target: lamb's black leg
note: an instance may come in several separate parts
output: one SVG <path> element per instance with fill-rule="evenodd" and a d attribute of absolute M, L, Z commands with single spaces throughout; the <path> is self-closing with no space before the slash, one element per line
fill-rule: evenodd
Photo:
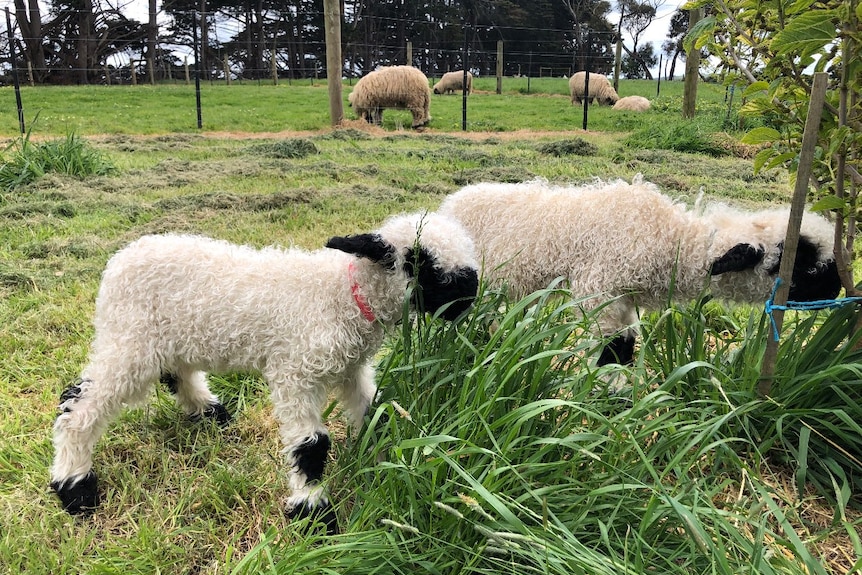
<path fill-rule="evenodd" d="M 316 434 L 309 437 L 293 451 L 296 471 L 305 475 L 306 484 L 314 484 L 319 482 L 322 478 L 331 443 L 328 434 Z M 314 503 L 305 500 L 289 505 L 287 511 L 288 517 L 297 519 L 309 517 L 323 524 L 328 534 L 332 535 L 338 533 L 337 519 L 333 507 L 325 497 Z"/>
<path fill-rule="evenodd" d="M 613 363 L 617 363 L 623 365 L 631 365 L 633 361 L 635 338 L 630 335 L 617 335 L 603 348 L 597 363 L 598 367 Z"/>
<path fill-rule="evenodd" d="M 232 417 L 225 407 L 220 403 L 212 403 L 205 409 L 198 414 L 193 416 L 191 420 L 196 421 L 202 418 L 215 420 L 219 426 L 223 427 L 230 423 Z M 179 378 L 174 373 L 163 373 L 160 378 L 160 383 L 166 386 L 170 393 L 176 396 L 178 394 L 180 382 Z"/>

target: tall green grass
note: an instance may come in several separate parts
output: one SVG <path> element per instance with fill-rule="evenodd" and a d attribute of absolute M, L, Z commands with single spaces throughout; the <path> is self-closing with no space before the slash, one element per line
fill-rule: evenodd
<path fill-rule="evenodd" d="M 61 174 L 81 178 L 89 176 L 110 174 L 116 169 L 108 158 L 102 153 L 96 150 L 75 134 L 69 134 L 63 139 L 56 139 L 40 143 L 30 142 L 30 132 L 21 137 L 17 138 L 0 153 L 0 188 L 9 191 L 35 181 L 49 173 Z"/>
<path fill-rule="evenodd" d="M 279 544 L 274 537 L 246 557 L 235 573 L 349 572 L 354 573 L 546 573 L 550 574 L 685 573 L 828 573 L 821 559 L 813 554 L 803 526 L 760 470 L 762 462 L 789 449 L 819 454 L 796 460 L 797 473 L 806 468 L 806 480 L 831 477 L 833 484 L 814 481 L 821 494 L 840 495 L 835 521 L 850 533 L 861 528 L 843 514 L 859 476 L 859 377 L 850 365 L 862 358 L 846 335 L 856 312 L 850 308 L 831 314 L 814 334 L 805 330 L 816 321 L 805 317 L 782 345 L 780 368 L 795 375 L 783 377 L 773 398 L 758 399 L 751 356 L 769 331 L 767 323 L 755 321 L 750 339 L 731 335 L 685 362 L 688 352 L 718 335 L 701 303 L 656 314 L 645 326 L 645 340 L 634 366 L 593 368 L 588 361 L 597 344 L 587 333 L 591 320 L 564 291 L 548 289 L 513 303 L 497 292 L 484 292 L 473 312 L 454 325 L 420 318 L 407 324 L 382 363 L 382 400 L 331 478 L 346 533 L 309 549 Z M 799 390 L 820 373 L 820 404 L 799 400 Z M 626 376 L 632 387 L 622 394 L 608 394 L 606 380 Z M 798 431 L 810 427 L 827 438 L 820 444 Z M 826 443 L 845 441 L 846 458 Z M 844 414 L 822 418 L 830 409 Z"/>

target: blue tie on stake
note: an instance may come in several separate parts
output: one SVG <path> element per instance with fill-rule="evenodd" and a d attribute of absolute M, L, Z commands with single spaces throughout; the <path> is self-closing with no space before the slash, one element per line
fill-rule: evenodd
<path fill-rule="evenodd" d="M 852 303 L 862 301 L 862 297 L 847 297 L 840 299 L 815 300 L 805 302 L 787 301 L 785 305 L 774 305 L 774 300 L 776 292 L 782 281 L 777 277 L 770 297 L 765 304 L 765 311 L 769 317 L 773 328 L 774 336 L 774 341 L 779 341 L 779 334 L 777 326 L 773 316 L 773 311 L 778 310 L 786 311 L 789 310 L 813 310 L 837 308 Z"/>

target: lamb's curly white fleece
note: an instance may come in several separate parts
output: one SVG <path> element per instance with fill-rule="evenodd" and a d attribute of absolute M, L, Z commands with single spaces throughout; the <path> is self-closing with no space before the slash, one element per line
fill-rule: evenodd
<path fill-rule="evenodd" d="M 338 389 L 353 423 L 358 425 L 375 394 L 374 373 L 369 361 L 381 344 L 385 328 L 400 319 L 410 279 L 404 267 L 411 248 L 423 246 L 443 280 L 454 283 L 448 275 L 471 269 L 475 279 L 476 261 L 471 240 L 458 222 L 433 214 L 416 214 L 391 218 L 375 233 L 336 239 L 359 238 L 381 248 L 381 262 L 336 249 L 311 251 L 271 247 L 256 249 L 198 236 L 168 235 L 142 237 L 113 256 L 106 266 L 96 302 L 94 339 L 88 365 L 83 370 L 80 383 L 64 393 L 55 425 L 55 458 L 51 470 L 52 484 L 71 513 L 95 504 L 95 477 L 91 472 L 94 444 L 121 407 L 148 399 L 156 381 L 168 374 L 176 379 L 177 401 L 193 416 L 221 404 L 208 388 L 204 371 L 259 370 L 267 380 L 290 470 L 291 497 L 287 507 L 327 505 L 326 496 L 296 457 L 316 438 L 324 438 L 325 447 L 319 447 L 325 457 L 329 437 L 320 417 L 330 389 Z M 83 494 L 74 491 L 76 483 L 87 477 L 89 485 Z M 375 317 L 370 319 L 358 302 L 362 297 Z M 322 470 L 324 460 L 312 464 Z"/>
<path fill-rule="evenodd" d="M 708 284 L 713 263 L 740 243 L 764 248 L 763 259 L 752 269 L 712 276 L 711 291 L 718 298 L 741 302 L 765 302 L 774 283 L 775 273 L 769 273 L 778 263 L 788 221 L 787 208 L 748 212 L 717 203 L 694 211 L 660 193 L 656 186 L 637 178 L 630 184 L 624 181 L 601 181 L 576 187 L 551 185 L 542 180 L 514 184 L 484 183 L 468 186 L 446 198 L 438 211 L 458 219 L 472 235 L 487 278 L 498 283 L 506 283 L 516 296 L 546 287 L 559 276 L 567 278 L 574 296 L 592 296 L 592 305 L 619 297 L 599 318 L 603 334 L 615 334 L 636 322 L 636 308 L 655 309 L 665 303 L 673 285 L 673 296 L 682 300 L 697 297 Z M 832 260 L 833 226 L 824 218 L 808 213 L 803 219 L 803 235 L 816 245 L 818 263 Z"/>

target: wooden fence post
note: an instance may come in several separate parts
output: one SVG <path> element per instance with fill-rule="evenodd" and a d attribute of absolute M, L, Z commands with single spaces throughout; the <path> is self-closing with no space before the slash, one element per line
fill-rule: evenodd
<path fill-rule="evenodd" d="M 789 292 L 801 225 L 809 184 L 827 86 L 827 72 L 815 73 L 810 97 L 808 113 L 804 129 L 796 180 L 785 241 L 779 271 L 780 284 L 774 296 L 774 304 L 780 306 L 786 304 Z M 778 341 L 770 336 L 767 341 L 758 388 L 759 396 L 766 397 L 770 394 L 775 372 L 775 365 L 778 349 Z M 773 318 L 777 334 L 781 330 L 784 314 L 783 310 L 773 310 Z"/>
<path fill-rule="evenodd" d="M 324 0 L 324 13 L 326 46 L 327 80 L 330 109 L 331 125 L 335 127 L 343 123 L 344 118 L 342 94 L 342 78 L 343 66 L 341 44 L 341 9 L 339 0 Z"/>
<path fill-rule="evenodd" d="M 700 50 L 694 46 L 694 41 L 692 41 L 691 46 L 686 55 L 684 86 L 682 113 L 683 118 L 689 119 L 694 118 L 696 111 L 696 103 L 697 85 L 699 77 Z M 702 17 L 703 11 L 700 7 L 689 11 L 689 30 L 691 30 Z"/>

